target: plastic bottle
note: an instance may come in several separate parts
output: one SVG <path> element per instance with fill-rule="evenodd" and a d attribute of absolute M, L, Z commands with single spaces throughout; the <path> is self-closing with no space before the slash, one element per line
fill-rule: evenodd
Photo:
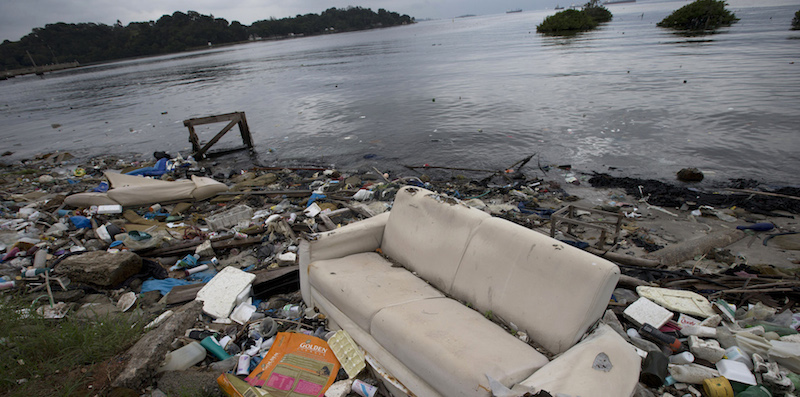
<path fill-rule="evenodd" d="M 37 250 L 34 256 L 34 260 L 33 262 L 34 268 L 41 269 L 39 268 L 44 268 L 46 265 L 47 254 L 48 255 L 47 249 L 42 248 L 42 249 Z"/>
<path fill-rule="evenodd" d="M 695 358 L 693 354 L 689 352 L 685 352 L 673 355 L 669 357 L 669 362 L 672 364 L 688 364 L 693 362 Z"/>
<path fill-rule="evenodd" d="M 248 375 L 250 371 L 249 370 L 251 357 L 250 356 L 246 354 L 242 354 L 239 358 L 238 363 L 236 375 Z"/>
<path fill-rule="evenodd" d="M 197 342 L 192 342 L 178 349 L 167 354 L 164 363 L 156 372 L 173 371 L 180 371 L 185 370 L 201 361 L 205 358 L 207 353 L 206 349 Z"/>
<path fill-rule="evenodd" d="M 351 389 L 354 392 L 363 397 L 374 397 L 376 394 L 378 389 L 377 387 L 364 382 L 356 378 L 353 383 Z"/>
<path fill-rule="evenodd" d="M 13 289 L 15 286 L 15 281 L 2 281 L 4 282 L 0 282 L 0 290 L 11 289 Z"/>
<path fill-rule="evenodd" d="M 192 274 L 207 270 L 208 270 L 209 266 L 207 265 L 199 265 L 201 266 L 194 267 L 185 271 L 187 276 Z"/>

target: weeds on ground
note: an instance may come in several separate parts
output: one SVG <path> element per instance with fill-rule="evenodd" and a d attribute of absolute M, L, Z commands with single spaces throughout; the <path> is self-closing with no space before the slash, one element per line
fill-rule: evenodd
<path fill-rule="evenodd" d="M 93 366 L 129 348 L 142 334 L 142 324 L 134 323 L 134 317 L 117 315 L 99 316 L 91 320 L 78 318 L 69 314 L 64 319 L 56 320 L 44 318 L 36 313 L 36 307 L 31 306 L 29 298 L 7 294 L 0 298 L 0 395 L 33 397 L 38 396 L 74 396 L 95 395 L 97 391 L 87 389 L 86 380 Z"/>

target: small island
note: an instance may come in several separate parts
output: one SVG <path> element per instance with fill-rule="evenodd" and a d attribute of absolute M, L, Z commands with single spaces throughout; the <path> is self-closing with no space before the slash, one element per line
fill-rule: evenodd
<path fill-rule="evenodd" d="M 800 10 L 796 12 L 792 21 L 792 30 L 800 30 Z"/>
<path fill-rule="evenodd" d="M 580 31 L 584 31 L 594 29 L 601 23 L 607 22 L 611 20 L 613 16 L 609 10 L 600 4 L 599 0 L 591 0 L 584 5 L 582 10 L 570 9 L 562 11 L 550 16 L 546 17 L 542 23 L 537 26 L 537 32 L 540 33 L 558 35 L 573 34 Z"/>
<path fill-rule="evenodd" d="M 682 7 L 671 14 L 658 23 L 657 26 L 671 29 L 696 32 L 711 31 L 720 27 L 729 26 L 739 20 L 734 14 L 725 8 L 726 4 L 724 0 L 696 0 L 694 2 Z"/>

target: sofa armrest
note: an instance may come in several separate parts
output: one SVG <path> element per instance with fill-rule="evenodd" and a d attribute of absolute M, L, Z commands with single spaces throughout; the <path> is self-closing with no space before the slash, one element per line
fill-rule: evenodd
<path fill-rule="evenodd" d="M 358 253 L 374 251 L 381 247 L 385 227 L 389 217 L 389 211 L 368 219 L 362 220 L 328 232 L 313 234 L 306 240 L 301 241 L 299 249 L 300 281 L 303 299 L 308 307 L 313 307 L 314 303 L 309 292 L 308 268 L 310 263 L 321 260 L 339 258 Z"/>
<path fill-rule="evenodd" d="M 573 396 L 614 397 L 625 397 L 632 396 L 638 383 L 641 365 L 641 358 L 636 352 L 634 347 L 628 343 L 609 326 L 602 324 L 586 338 L 540 369 L 528 378 L 520 383 L 520 385 L 546 391 L 554 395 L 558 393 Z"/>

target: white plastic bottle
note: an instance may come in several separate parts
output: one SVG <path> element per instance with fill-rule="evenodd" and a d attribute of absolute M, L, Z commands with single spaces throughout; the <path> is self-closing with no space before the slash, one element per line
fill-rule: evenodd
<path fill-rule="evenodd" d="M 207 351 L 199 343 L 195 341 L 167 354 L 162 366 L 157 371 L 158 373 L 166 371 L 180 371 L 185 370 L 201 361 L 206 357 Z"/>

